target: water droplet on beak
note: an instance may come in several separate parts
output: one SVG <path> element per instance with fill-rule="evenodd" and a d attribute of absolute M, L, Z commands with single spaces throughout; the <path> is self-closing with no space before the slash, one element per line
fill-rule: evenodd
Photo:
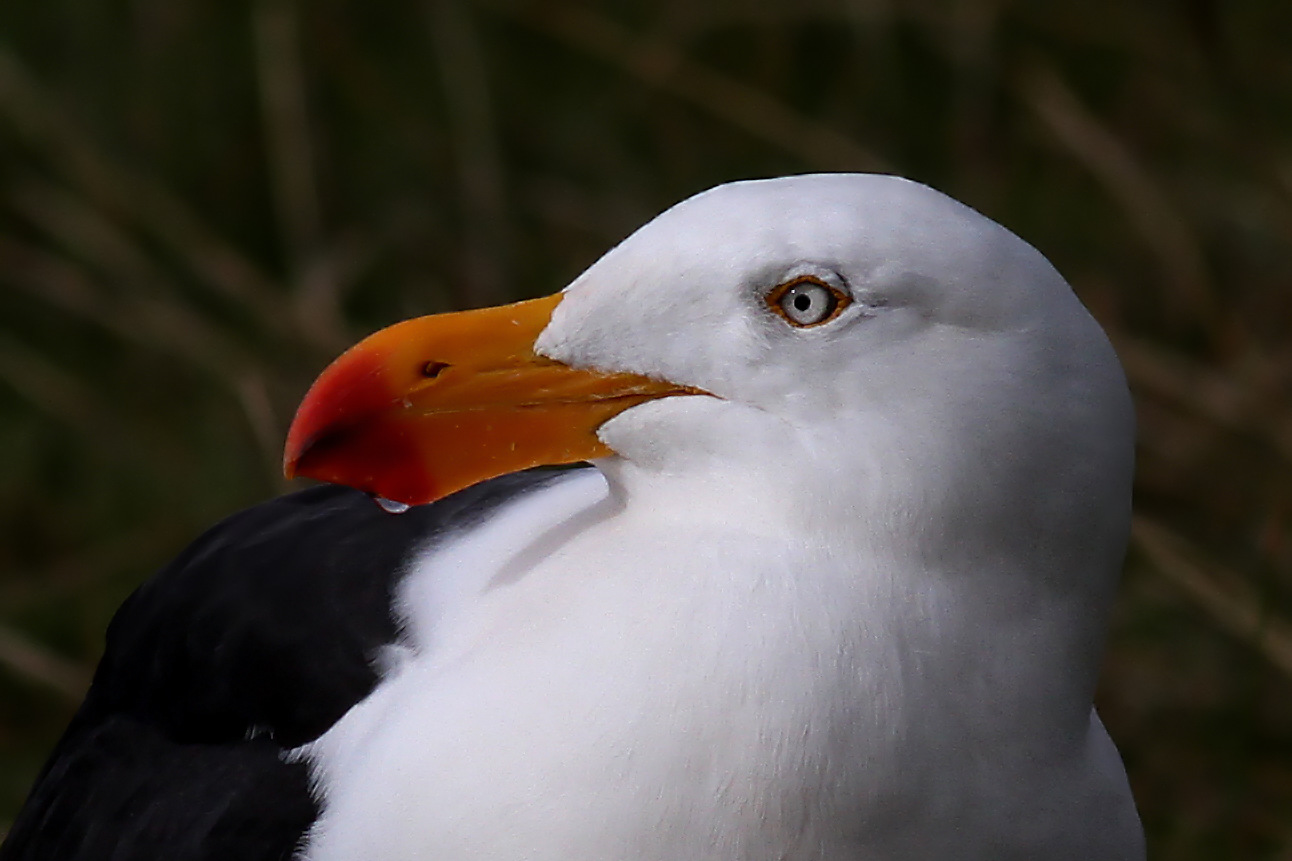
<path fill-rule="evenodd" d="M 411 506 L 405 503 L 389 499 L 379 496 L 372 496 L 373 499 L 379 507 L 388 513 L 393 514 L 402 514 L 409 510 Z"/>

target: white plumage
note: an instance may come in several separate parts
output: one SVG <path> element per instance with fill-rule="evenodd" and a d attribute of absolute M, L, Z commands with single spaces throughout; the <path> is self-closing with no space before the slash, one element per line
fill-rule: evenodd
<path fill-rule="evenodd" d="M 1144 844 L 1120 759 L 1090 706 L 1128 525 L 1134 418 L 1121 369 L 1103 333 L 1043 256 L 1002 227 L 929 188 L 889 176 L 819 175 L 725 185 L 673 207 L 606 255 L 570 285 L 535 350 L 572 367 L 635 372 L 713 393 L 648 401 L 609 420 L 598 433 L 615 454 L 510 503 L 483 524 L 422 550 L 402 589 L 405 637 L 377 691 L 299 755 L 311 761 L 325 807 L 303 853 L 309 861 L 570 861 L 574 859 L 812 861 L 1142 859 Z M 769 289 L 807 275 L 853 299 L 834 321 L 799 329 L 767 310 Z"/>

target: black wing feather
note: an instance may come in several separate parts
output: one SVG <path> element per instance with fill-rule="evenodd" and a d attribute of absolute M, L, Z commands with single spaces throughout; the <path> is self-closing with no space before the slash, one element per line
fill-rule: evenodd
<path fill-rule="evenodd" d="M 2 861 L 287 861 L 317 814 L 304 764 L 283 762 L 281 752 L 317 738 L 377 684 L 373 658 L 398 635 L 390 603 L 410 554 L 436 538 L 468 526 L 510 498 L 553 481 L 556 471 L 540 469 L 488 481 L 441 501 L 397 516 L 385 513 L 362 493 L 334 486 L 315 487 L 246 509 L 212 528 L 127 599 L 109 626 L 106 648 L 88 695 L 49 759 L 0 851 Z"/>

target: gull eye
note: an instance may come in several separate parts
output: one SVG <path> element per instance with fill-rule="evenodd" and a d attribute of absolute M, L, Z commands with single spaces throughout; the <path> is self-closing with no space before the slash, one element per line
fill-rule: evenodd
<path fill-rule="evenodd" d="M 851 301 L 847 294 L 816 279 L 804 277 L 778 286 L 767 297 L 771 309 L 795 327 L 809 327 L 819 325 L 835 318 Z"/>

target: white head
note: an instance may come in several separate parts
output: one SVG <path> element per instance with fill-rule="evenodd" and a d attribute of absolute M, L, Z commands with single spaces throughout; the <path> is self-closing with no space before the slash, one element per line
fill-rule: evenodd
<path fill-rule="evenodd" d="M 828 174 L 734 183 L 698 195 L 666 211 L 608 253 L 571 284 L 534 349 L 571 366 L 640 373 L 711 392 L 718 398 L 665 398 L 628 410 L 601 427 L 600 437 L 632 466 L 648 472 L 695 475 L 701 462 L 723 482 L 743 474 L 764 488 L 812 487 L 813 509 L 797 512 L 808 526 L 867 533 L 870 539 L 912 541 L 914 551 L 930 557 L 978 543 L 982 552 L 1036 556 L 1090 554 L 1077 569 L 1115 571 L 1125 543 L 1132 464 L 1133 414 L 1122 371 L 1105 336 L 1052 266 L 1030 245 L 978 213 L 923 185 L 890 176 Z M 846 295 L 851 302 L 826 323 L 801 328 L 773 311 L 768 298 L 779 286 L 805 276 Z M 1011 535 L 1025 546 L 1000 546 Z"/>

